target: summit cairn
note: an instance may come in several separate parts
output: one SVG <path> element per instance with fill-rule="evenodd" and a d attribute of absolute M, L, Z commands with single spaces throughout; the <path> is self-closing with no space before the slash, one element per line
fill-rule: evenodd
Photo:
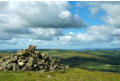
<path fill-rule="evenodd" d="M 29 45 L 28 49 L 21 50 L 17 51 L 17 53 L 11 55 L 3 58 L 0 63 L 0 71 L 31 71 L 29 70 L 38 71 L 65 71 L 66 67 L 66 66 L 60 63 L 61 62 L 55 59 L 52 59 L 52 58 L 43 53 L 40 53 L 40 52 L 36 50 L 36 46 L 32 45 Z"/>

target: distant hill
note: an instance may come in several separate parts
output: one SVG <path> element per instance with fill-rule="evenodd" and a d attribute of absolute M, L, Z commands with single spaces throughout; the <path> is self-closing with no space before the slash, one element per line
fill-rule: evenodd
<path fill-rule="evenodd" d="M 120 50 L 120 48 L 85 48 L 83 49 L 70 49 L 73 50 L 77 51 L 90 50 Z"/>
<path fill-rule="evenodd" d="M 0 52 L 15 52 L 20 49 L 0 49 Z"/>
<path fill-rule="evenodd" d="M 37 49 L 41 51 L 56 50 L 72 50 L 77 51 L 90 50 L 120 50 L 120 48 L 85 48 L 81 49 Z M 13 52 L 16 52 L 18 50 L 22 50 L 20 49 L 0 49 L 0 52 L 11 52 L 9 51 Z"/>

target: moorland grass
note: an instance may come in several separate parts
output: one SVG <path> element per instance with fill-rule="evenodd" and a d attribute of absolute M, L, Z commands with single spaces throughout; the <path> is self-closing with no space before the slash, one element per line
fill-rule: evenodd
<path fill-rule="evenodd" d="M 65 72 L 44 72 L 34 71 L 18 72 L 10 72 L 12 71 L 4 72 L 0 72 L 0 81 L 120 81 L 120 74 L 113 73 L 107 72 L 103 72 L 91 71 L 85 70 L 78 68 L 71 68 L 69 69 Z"/>
<path fill-rule="evenodd" d="M 48 55 L 54 58 L 59 58 L 64 63 L 62 64 L 66 64 L 72 67 L 73 68 L 69 68 L 66 72 L 46 72 L 42 73 L 38 71 L 33 71 L 17 72 L 11 72 L 13 71 L 2 72 L 1 70 L 0 75 L 0 81 L 120 81 L 120 65 L 120 51 L 102 51 L 93 51 L 95 50 L 89 51 L 80 51 L 80 52 L 69 50 L 42 50 L 42 52 L 44 52 Z M 0 56 L 3 57 L 4 57 L 11 54 L 10 52 L 3 52 L 5 53 L 0 53 Z M 108 71 L 106 72 L 99 72 L 101 71 Z M 82 68 L 84 69 L 81 69 Z M 90 71 L 91 70 L 93 71 Z"/>

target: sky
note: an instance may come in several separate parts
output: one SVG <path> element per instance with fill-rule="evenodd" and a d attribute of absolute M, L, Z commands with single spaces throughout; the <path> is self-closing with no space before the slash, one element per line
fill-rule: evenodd
<path fill-rule="evenodd" d="M 89 1 L 90 2 L 84 1 L 34 1 L 0 1 L 0 49 L 21 49 L 25 48 L 29 45 L 37 45 L 37 48 L 44 49 L 75 49 L 96 48 L 120 48 L 120 25 L 119 20 L 120 22 L 120 2 L 110 1 L 111 2 Z"/>

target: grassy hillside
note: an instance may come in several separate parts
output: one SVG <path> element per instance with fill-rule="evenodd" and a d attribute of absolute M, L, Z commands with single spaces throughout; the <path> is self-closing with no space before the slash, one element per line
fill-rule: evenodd
<path fill-rule="evenodd" d="M 40 50 L 38 51 L 43 52 L 50 56 L 54 58 L 60 59 L 63 64 L 66 64 L 73 68 L 68 69 L 65 73 L 63 72 L 53 72 L 55 73 L 48 72 L 42 73 L 38 71 L 36 72 L 31 71 L 23 72 L 0 72 L 0 81 L 120 81 L 120 73 L 119 75 L 120 69 L 120 51 L 102 50 L 97 50 L 91 51 L 91 50 L 76 52 L 78 51 L 66 50 L 56 50 L 52 49 L 54 50 Z M 4 57 L 11 54 L 11 52 L 2 52 L 0 55 L 2 57 Z M 105 72 L 100 72 L 100 71 L 104 71 Z"/>
<path fill-rule="evenodd" d="M 38 71 L 34 72 L 36 71 L 32 72 L 34 71 L 20 72 L 0 72 L 0 81 L 120 81 L 120 74 L 111 73 L 107 73 L 94 71 L 89 71 L 85 70 L 78 68 L 80 69 L 76 68 L 72 68 L 74 69 L 70 69 L 65 72 L 66 73 L 60 72 L 48 72 L 42 73 Z"/>
<path fill-rule="evenodd" d="M 43 52 L 50 56 L 54 58 L 56 58 L 60 59 L 63 64 L 66 64 L 70 66 L 71 67 L 77 68 L 81 68 L 89 70 L 105 71 L 110 72 L 120 72 L 120 51 L 114 50 L 116 51 L 110 50 L 93 50 L 79 51 L 79 52 L 71 50 L 57 50 L 53 49 L 51 50 L 43 49 L 38 51 Z M 12 53 L 10 52 L 2 52 L 1 54 L 0 52 L 0 56 L 3 57 L 8 55 Z"/>
<path fill-rule="evenodd" d="M 116 72 L 120 72 L 120 51 L 103 50 L 93 50 L 95 51 L 90 50 L 77 52 L 78 51 L 66 50 L 50 50 L 44 51 L 46 50 L 42 51 L 44 50 L 41 51 L 44 52 L 48 55 L 53 57 L 61 59 L 61 60 L 64 64 L 68 64 L 71 67 L 83 68 L 89 70 L 94 70 L 103 71 Z"/>

